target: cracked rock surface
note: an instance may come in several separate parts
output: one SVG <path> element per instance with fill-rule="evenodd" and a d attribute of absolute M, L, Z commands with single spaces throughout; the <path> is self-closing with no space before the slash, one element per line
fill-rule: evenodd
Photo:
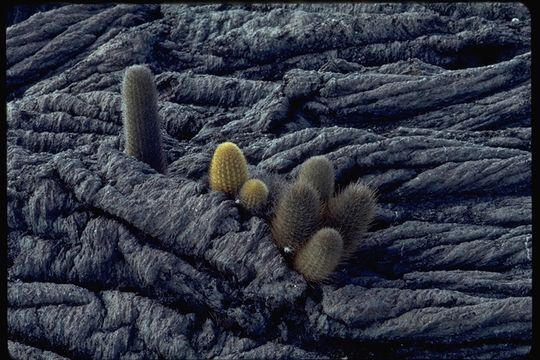
<path fill-rule="evenodd" d="M 532 344 L 531 119 L 531 32 L 529 11 L 520 3 L 430 4 L 349 4 L 157 5 L 131 4 L 65 5 L 39 12 L 6 28 L 7 82 L 8 349 L 14 359 L 250 359 L 397 358 L 420 359 L 505 359 L 526 357 Z M 209 191 L 207 171 L 214 148 L 223 141 L 233 141 L 243 149 L 253 174 L 292 180 L 304 159 L 323 154 L 334 164 L 338 188 L 358 180 L 371 185 L 380 194 L 376 220 L 351 263 L 340 266 L 327 284 L 308 284 L 273 243 L 267 217 L 250 215 L 225 194 Z M 168 174 L 162 175 L 123 152 L 120 86 L 125 67 L 144 63 L 155 73 Z"/>

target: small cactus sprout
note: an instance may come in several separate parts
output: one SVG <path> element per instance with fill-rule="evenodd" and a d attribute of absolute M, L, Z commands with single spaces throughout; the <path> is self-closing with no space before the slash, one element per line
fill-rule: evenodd
<path fill-rule="evenodd" d="M 278 201 L 274 218 L 271 223 L 272 232 L 274 240 L 281 249 L 288 248 L 293 252 L 313 235 L 316 231 L 321 221 L 321 204 L 317 192 L 310 184 L 303 182 L 297 182 L 292 185 L 289 185 L 282 193 Z"/>
<path fill-rule="evenodd" d="M 347 260 L 356 250 L 359 243 L 373 220 L 375 214 L 376 200 L 376 196 L 374 191 L 365 185 L 359 183 L 355 183 L 348 186 L 340 193 L 328 201 L 328 222 L 337 228 L 343 237 L 343 244 L 344 256 L 343 260 Z"/>
<path fill-rule="evenodd" d="M 247 181 L 249 176 L 247 162 L 240 148 L 235 144 L 231 142 L 226 142 L 219 145 L 215 151 L 210 165 L 209 176 L 210 188 L 214 191 L 221 191 L 233 196 L 236 196 L 243 184 Z"/>
<path fill-rule="evenodd" d="M 326 227 L 319 230 L 303 247 L 298 250 L 294 260 L 294 268 L 305 277 L 307 281 L 318 282 L 326 280 L 335 269 L 340 262 L 343 250 L 343 243 L 342 236 L 334 229 Z"/>
<path fill-rule="evenodd" d="M 333 195 L 335 178 L 333 166 L 329 160 L 324 156 L 315 156 L 308 159 L 302 164 L 298 177 L 298 181 L 302 181 L 310 183 L 318 192 L 323 202 L 326 202 Z"/>
<path fill-rule="evenodd" d="M 157 92 L 152 72 L 145 66 L 139 65 L 135 65 L 128 68 L 124 75 L 122 87 L 122 109 L 125 137 L 125 152 L 130 155 L 148 164 L 157 171 L 162 173 L 166 173 L 166 161 L 163 153 L 160 129 L 160 121 L 158 113 Z"/>
<path fill-rule="evenodd" d="M 265 183 L 258 179 L 251 179 L 246 181 L 243 185 L 240 190 L 239 197 L 240 202 L 246 209 L 250 210 L 254 210 L 259 208 L 263 204 L 264 204 L 268 197 L 269 191 Z"/>

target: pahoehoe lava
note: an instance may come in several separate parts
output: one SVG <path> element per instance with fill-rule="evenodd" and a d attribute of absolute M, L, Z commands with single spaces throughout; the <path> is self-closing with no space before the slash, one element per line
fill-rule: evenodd
<path fill-rule="evenodd" d="M 92 4 L 12 9 L 6 31 L 8 276 L 8 347 L 11 358 L 84 359 L 307 359 L 312 358 L 505 359 L 526 357 L 532 344 L 531 119 L 531 23 L 528 9 L 520 3 L 355 3 L 307 4 Z M 379 207 L 373 225 L 352 261 L 337 268 L 331 282 L 310 285 L 290 265 L 273 242 L 268 221 L 242 212 L 232 198 L 208 188 L 208 166 L 217 144 L 231 140 L 243 150 L 254 177 L 267 172 L 288 179 L 297 175 L 303 162 L 312 156 L 325 155 L 334 166 L 337 190 L 359 180 L 379 191 Z M 126 67 L 144 63 L 155 76 L 167 171 L 164 175 L 123 152 L 121 85 Z"/>

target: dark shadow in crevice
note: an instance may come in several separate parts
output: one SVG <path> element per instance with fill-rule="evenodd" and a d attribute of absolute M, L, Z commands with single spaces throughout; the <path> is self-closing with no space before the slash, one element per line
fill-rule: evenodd
<path fill-rule="evenodd" d="M 275 121 L 270 124 L 266 130 L 267 133 L 271 133 L 277 137 L 283 136 L 283 135 L 308 128 L 314 128 L 321 127 L 321 123 L 316 114 L 309 113 L 305 108 L 305 104 L 313 99 L 313 95 L 294 98 L 289 98 L 289 104 L 286 115 L 278 121 Z"/>
<path fill-rule="evenodd" d="M 411 340 L 373 341 L 369 342 L 357 340 L 326 337 L 323 337 L 307 341 L 302 345 L 305 350 L 318 352 L 334 358 L 363 359 L 392 359 L 398 356 L 417 358 L 420 353 L 427 352 L 422 355 L 427 357 L 434 356 L 441 353 L 441 356 L 448 356 L 448 352 L 459 351 L 460 349 L 472 351 L 488 345 L 499 345 L 504 346 L 510 344 L 517 346 L 524 346 L 531 345 L 531 340 L 522 340 L 499 338 L 501 339 L 489 339 L 470 341 L 457 341 L 452 343 L 436 342 L 432 340 Z M 455 357 L 459 357 L 458 353 Z"/>
<path fill-rule="evenodd" d="M 510 60 L 521 52 L 521 46 L 509 44 L 502 45 L 498 44 L 473 44 L 466 46 L 459 51 L 449 65 L 445 66 L 445 69 L 454 70 L 479 67 L 491 65 L 501 62 Z"/>

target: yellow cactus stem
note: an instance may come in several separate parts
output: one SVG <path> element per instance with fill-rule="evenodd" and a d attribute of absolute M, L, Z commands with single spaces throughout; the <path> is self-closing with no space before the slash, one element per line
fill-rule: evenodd
<path fill-rule="evenodd" d="M 259 208 L 267 200 L 269 192 L 268 188 L 264 182 L 258 179 L 251 179 L 246 181 L 240 190 L 239 198 L 240 202 L 246 209 L 250 210 L 254 210 Z"/>
<path fill-rule="evenodd" d="M 297 253 L 294 260 L 294 266 L 296 270 L 304 276 L 306 280 L 314 282 L 320 282 L 328 279 L 331 273 L 333 272 L 340 262 L 343 250 L 343 241 L 341 235 L 335 229 L 326 227 L 319 230 Z"/>
<path fill-rule="evenodd" d="M 210 188 L 214 191 L 221 191 L 233 196 L 237 195 L 239 190 L 249 177 L 247 162 L 240 148 L 235 144 L 231 142 L 226 142 L 219 145 L 215 151 L 210 166 L 209 176 Z"/>

